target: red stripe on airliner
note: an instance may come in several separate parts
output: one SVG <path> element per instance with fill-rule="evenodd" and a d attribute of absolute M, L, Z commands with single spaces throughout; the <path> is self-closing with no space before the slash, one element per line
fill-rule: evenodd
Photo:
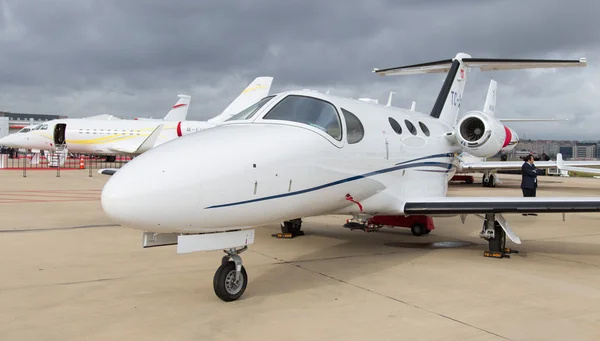
<path fill-rule="evenodd" d="M 181 126 L 181 122 L 182 121 L 178 122 L 176 130 L 177 132 L 178 137 L 181 137 L 182 135 Z"/>
<path fill-rule="evenodd" d="M 173 109 L 187 105 L 188 104 L 183 103 L 181 104 L 176 104 L 174 107 L 173 105 Z"/>

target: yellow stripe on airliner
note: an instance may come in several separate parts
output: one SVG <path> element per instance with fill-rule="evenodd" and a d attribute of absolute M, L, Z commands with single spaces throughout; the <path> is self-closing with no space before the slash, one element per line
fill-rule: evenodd
<path fill-rule="evenodd" d="M 250 88 L 245 89 L 242 93 L 244 93 L 256 90 L 259 89 L 263 89 L 267 87 L 263 85 L 260 85 Z"/>

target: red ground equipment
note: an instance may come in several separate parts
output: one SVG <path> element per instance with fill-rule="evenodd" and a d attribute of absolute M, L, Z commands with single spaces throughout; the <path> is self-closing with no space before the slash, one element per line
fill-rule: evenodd
<path fill-rule="evenodd" d="M 370 218 L 367 222 L 367 226 L 375 225 L 379 227 L 386 226 L 404 227 L 411 228 L 411 232 L 416 236 L 420 236 L 428 233 L 434 229 L 434 225 L 432 217 L 421 215 L 412 215 L 410 216 L 377 216 Z"/>

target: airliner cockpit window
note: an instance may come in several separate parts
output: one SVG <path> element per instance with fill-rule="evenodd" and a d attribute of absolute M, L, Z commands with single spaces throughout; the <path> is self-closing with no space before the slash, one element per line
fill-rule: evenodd
<path fill-rule="evenodd" d="M 273 95 L 265 97 L 264 98 L 247 108 L 237 114 L 226 120 L 226 121 L 245 120 L 249 119 L 263 106 L 272 99 L 276 95 Z"/>
<path fill-rule="evenodd" d="M 262 118 L 264 119 L 283 120 L 303 123 L 314 127 L 324 131 L 337 140 L 341 140 L 342 136 L 340 119 L 336 108 L 331 104 L 322 100 L 310 97 L 291 95 L 281 101 Z"/>
<path fill-rule="evenodd" d="M 25 127 L 21 129 L 18 133 L 25 133 L 30 131 L 30 128 L 29 127 Z"/>
<path fill-rule="evenodd" d="M 47 124 L 43 124 L 40 129 L 41 130 L 47 130 L 48 129 L 48 125 Z"/>

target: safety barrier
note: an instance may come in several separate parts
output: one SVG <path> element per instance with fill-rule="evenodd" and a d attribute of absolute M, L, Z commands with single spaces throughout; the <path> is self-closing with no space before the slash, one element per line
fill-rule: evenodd
<path fill-rule="evenodd" d="M 27 177 L 27 172 L 35 170 L 46 171 L 55 171 L 58 177 L 60 177 L 60 172 L 64 170 L 88 170 L 87 175 L 91 177 L 97 174 L 97 170 L 105 168 L 120 168 L 133 158 L 129 155 L 112 155 L 108 156 L 90 155 L 68 153 L 67 155 L 56 154 L 30 153 L 17 152 L 12 154 L 0 154 L 0 171 L 7 170 L 22 170 L 23 177 Z"/>

